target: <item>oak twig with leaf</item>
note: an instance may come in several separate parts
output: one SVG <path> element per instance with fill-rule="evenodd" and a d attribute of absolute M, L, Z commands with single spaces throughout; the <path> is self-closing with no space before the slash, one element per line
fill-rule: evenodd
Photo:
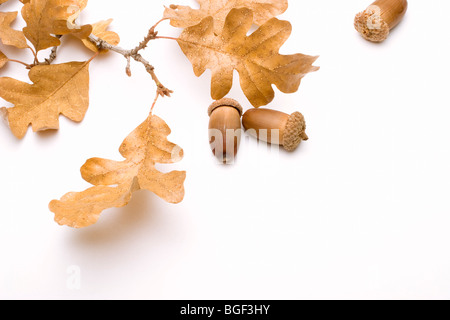
<path fill-rule="evenodd" d="M 118 34 L 107 29 L 112 19 L 79 26 L 76 19 L 87 6 L 87 0 L 20 0 L 23 4 L 21 15 L 26 24 L 22 31 L 10 27 L 19 12 L 2 12 L 0 7 L 0 39 L 4 45 L 30 51 L 30 61 L 20 61 L 6 56 L 0 49 L 0 68 L 9 63 L 19 63 L 29 70 L 30 84 L 7 77 L 0 77 L 0 96 L 15 106 L 8 108 L 2 108 L 12 132 L 19 140 L 25 136 L 30 125 L 34 132 L 51 129 L 59 129 L 59 114 L 75 121 L 83 121 L 89 105 L 89 66 L 100 53 L 108 52 L 122 55 L 126 62 L 125 72 L 128 76 L 132 76 L 131 61 L 141 63 L 155 84 L 155 97 L 147 119 L 124 140 L 119 151 L 125 160 L 121 162 L 97 158 L 89 159 L 81 169 L 82 177 L 94 186 L 82 192 L 68 193 L 59 200 L 52 201 L 49 206 L 59 224 L 77 228 L 87 227 L 97 222 L 100 214 L 107 208 L 127 206 L 134 191 L 142 189 L 149 190 L 170 203 L 180 203 L 184 197 L 185 172 L 177 171 L 163 173 L 154 168 L 157 163 L 173 163 L 182 159 L 183 149 L 167 140 L 170 130 L 167 124 L 154 114 L 153 110 L 159 97 L 170 97 L 172 91 L 160 82 L 152 64 L 143 57 L 142 53 L 152 40 L 169 39 L 177 41 L 181 49 L 192 64 L 195 75 L 200 76 L 208 69 L 212 70 L 211 95 L 214 100 L 224 98 L 231 90 L 234 69 L 238 71 L 243 92 L 254 107 L 264 106 L 271 102 L 275 95 L 272 85 L 276 85 L 281 92 L 292 93 L 298 90 L 301 80 L 306 74 L 319 69 L 311 64 L 318 58 L 302 54 L 282 55 L 277 52 L 291 34 L 291 23 L 274 18 L 285 12 L 288 6 L 287 0 L 196 0 L 201 5 L 199 9 L 176 5 L 165 8 L 163 18 L 152 26 L 143 40 L 135 48 L 125 49 L 118 46 L 120 40 Z M 54 64 L 62 38 L 67 36 L 77 37 L 81 44 L 93 51 L 92 57 L 86 61 Z M 172 26 L 184 29 L 179 38 L 159 36 L 156 30 L 159 24 L 167 20 Z M 49 56 L 41 61 L 38 55 L 44 50 L 49 50 Z M 259 27 L 252 34 L 246 35 L 254 23 Z M 8 0 L 0 0 L 1 4 Z"/>

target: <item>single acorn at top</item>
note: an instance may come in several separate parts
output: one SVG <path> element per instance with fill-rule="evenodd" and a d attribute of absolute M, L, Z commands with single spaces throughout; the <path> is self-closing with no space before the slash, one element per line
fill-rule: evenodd
<path fill-rule="evenodd" d="M 405 15 L 408 7 L 408 3 L 407 0 L 376 0 L 364 11 L 357 14 L 354 23 L 355 29 L 367 40 L 374 42 L 381 42 L 386 40 L 391 30 L 399 24 Z"/>
<path fill-rule="evenodd" d="M 268 109 L 249 109 L 243 116 L 243 125 L 247 133 L 261 140 L 272 144 L 281 145 L 288 151 L 294 151 L 299 146 L 301 142 L 309 139 L 305 132 L 306 126 L 304 117 L 300 112 L 296 112 L 290 115 L 279 111 Z"/>
<path fill-rule="evenodd" d="M 238 151 L 241 140 L 242 131 L 241 118 L 243 111 L 242 107 L 236 100 L 225 98 L 212 103 L 208 110 L 208 115 L 210 116 L 209 129 L 209 135 L 210 145 L 214 155 L 222 162 L 225 164 L 229 164 L 233 163 Z"/>

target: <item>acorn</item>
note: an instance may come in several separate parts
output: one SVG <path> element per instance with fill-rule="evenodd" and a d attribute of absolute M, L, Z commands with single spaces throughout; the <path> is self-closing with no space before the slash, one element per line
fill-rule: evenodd
<path fill-rule="evenodd" d="M 214 155 L 222 162 L 225 164 L 230 164 L 234 162 L 239 149 L 242 134 L 241 119 L 243 111 L 242 107 L 236 100 L 226 98 L 213 102 L 208 109 L 208 114 L 210 118 L 209 127 L 209 135 L 210 145 Z"/>
<path fill-rule="evenodd" d="M 399 24 L 405 15 L 408 7 L 408 3 L 407 0 L 375 0 L 365 11 L 361 12 L 356 15 L 354 25 L 356 30 L 367 40 L 374 42 L 382 42 L 387 38 L 391 30 Z"/>
<path fill-rule="evenodd" d="M 248 134 L 255 137 L 260 140 L 273 144 L 283 146 L 286 151 L 294 151 L 299 146 L 301 142 L 309 139 L 305 132 L 306 126 L 304 117 L 300 112 L 296 112 L 290 115 L 279 111 L 268 109 L 249 109 L 243 116 L 243 126 Z"/>

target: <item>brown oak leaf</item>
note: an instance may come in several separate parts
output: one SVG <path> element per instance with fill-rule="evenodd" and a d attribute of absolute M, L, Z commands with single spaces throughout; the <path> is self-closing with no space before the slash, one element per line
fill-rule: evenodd
<path fill-rule="evenodd" d="M 290 36 L 292 27 L 288 21 L 283 21 L 273 18 L 264 24 L 249 36 L 247 34 L 252 25 L 252 10 L 245 8 L 231 10 L 226 19 L 223 31 L 218 37 L 214 32 L 214 19 L 210 17 L 206 18 L 199 24 L 184 30 L 178 40 L 180 47 L 192 64 L 196 76 L 200 76 L 208 69 L 212 70 L 211 91 L 211 97 L 216 100 L 223 98 L 231 89 L 233 81 L 233 71 L 238 70 L 241 88 L 248 99 L 254 107 L 266 105 L 272 101 L 275 95 L 272 84 L 276 85 L 281 92 L 288 93 L 293 93 L 297 91 L 303 77 L 308 73 L 320 69 L 312 65 L 317 57 L 300 54 L 288 55 L 279 55 L 279 49 Z"/>
<path fill-rule="evenodd" d="M 7 113 L 9 125 L 14 135 L 19 138 L 23 138 L 30 124 L 35 132 L 50 129 L 59 129 L 59 115 L 62 114 L 71 120 L 79 122 L 83 119 L 89 104 L 89 61 L 86 62 L 71 62 L 63 64 L 49 65 L 39 65 L 32 68 L 29 73 L 29 77 L 33 84 L 23 82 L 7 77 L 0 78 L 0 97 L 14 104 L 16 106 L 7 109 Z"/>
<path fill-rule="evenodd" d="M 29 2 L 31 0 L 18 0 L 23 3 L 24 3 L 24 4 Z M 10 0 L 0 0 L 0 4 L 2 4 Z"/>
<path fill-rule="evenodd" d="M 162 173 L 155 168 L 156 163 L 169 164 L 181 160 L 183 153 L 181 148 L 166 139 L 171 131 L 167 124 L 159 117 L 151 115 L 125 139 L 119 150 L 125 160 L 120 162 L 106 159 L 94 158 L 87 161 L 81 169 L 83 179 L 95 186 L 80 193 L 67 193 L 60 201 L 55 200 L 50 203 L 49 208 L 55 215 L 55 221 L 61 225 L 65 225 L 75 228 L 81 228 L 89 226 L 97 222 L 101 213 L 108 208 L 122 207 L 128 204 L 131 199 L 133 192 L 143 189 L 151 191 L 161 198 L 170 203 L 180 203 L 184 197 L 184 183 L 187 173 L 183 171 L 172 171 L 168 173 Z"/>
<path fill-rule="evenodd" d="M 10 25 L 13 23 L 17 16 L 18 12 L 0 12 L 0 38 L 5 45 L 10 45 L 19 48 L 23 49 L 28 47 L 26 39 L 22 31 L 12 29 Z"/>
<path fill-rule="evenodd" d="M 9 61 L 7 57 L 4 53 L 0 51 L 0 69 L 4 67 L 8 61 Z"/>
<path fill-rule="evenodd" d="M 200 9 L 193 9 L 189 6 L 173 5 L 165 9 L 164 17 L 170 19 L 172 26 L 176 27 L 185 28 L 199 24 L 204 18 L 211 16 L 214 20 L 214 32 L 219 35 L 222 30 L 227 16 L 231 9 L 245 7 L 251 9 L 254 13 L 254 23 L 260 26 L 272 18 L 285 12 L 288 7 L 288 0 L 197 0 L 200 6 Z"/>
<path fill-rule="evenodd" d="M 120 40 L 119 35 L 115 32 L 107 30 L 110 24 L 112 23 L 113 19 L 107 19 L 109 20 L 100 21 L 96 23 L 92 24 L 92 34 L 110 44 L 115 46 L 119 44 Z M 89 49 L 95 52 L 99 51 L 95 43 L 89 40 L 87 36 L 81 39 L 84 45 Z"/>
<path fill-rule="evenodd" d="M 59 46 L 61 42 L 55 35 L 64 35 L 72 33 L 76 33 L 88 36 L 92 31 L 92 26 L 88 25 L 82 26 L 76 26 L 75 21 L 79 14 L 87 6 L 87 0 L 31 0 L 22 7 L 22 15 L 27 25 L 23 30 L 26 37 L 33 45 L 37 51 L 43 50 L 52 47 Z"/>
<path fill-rule="evenodd" d="M 21 2 L 25 4 L 31 1 L 29 0 L 18 0 Z M 10 0 L 0 0 L 0 5 L 8 1 Z"/>

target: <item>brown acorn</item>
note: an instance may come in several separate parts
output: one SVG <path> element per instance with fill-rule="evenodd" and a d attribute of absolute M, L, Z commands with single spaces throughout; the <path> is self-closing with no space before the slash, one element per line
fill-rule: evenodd
<path fill-rule="evenodd" d="M 406 12 L 408 7 L 408 3 L 407 0 L 377 0 L 369 6 L 366 10 L 356 15 L 354 25 L 356 30 L 367 40 L 374 42 L 382 42 L 387 38 L 391 30 L 400 23 Z"/>
<path fill-rule="evenodd" d="M 238 151 L 241 139 L 242 132 L 241 125 L 241 118 L 243 110 L 239 103 L 233 99 L 226 98 L 213 102 L 208 110 L 208 115 L 210 116 L 209 129 L 209 135 L 210 145 L 214 155 L 222 162 L 225 164 L 229 164 L 233 163 Z"/>
<path fill-rule="evenodd" d="M 286 151 L 294 151 L 299 146 L 301 142 L 309 139 L 305 132 L 306 126 L 304 117 L 300 112 L 296 112 L 290 115 L 282 112 L 269 109 L 260 109 L 249 109 L 243 116 L 243 125 L 248 134 L 254 136 L 260 140 L 273 144 L 282 145 Z"/>

